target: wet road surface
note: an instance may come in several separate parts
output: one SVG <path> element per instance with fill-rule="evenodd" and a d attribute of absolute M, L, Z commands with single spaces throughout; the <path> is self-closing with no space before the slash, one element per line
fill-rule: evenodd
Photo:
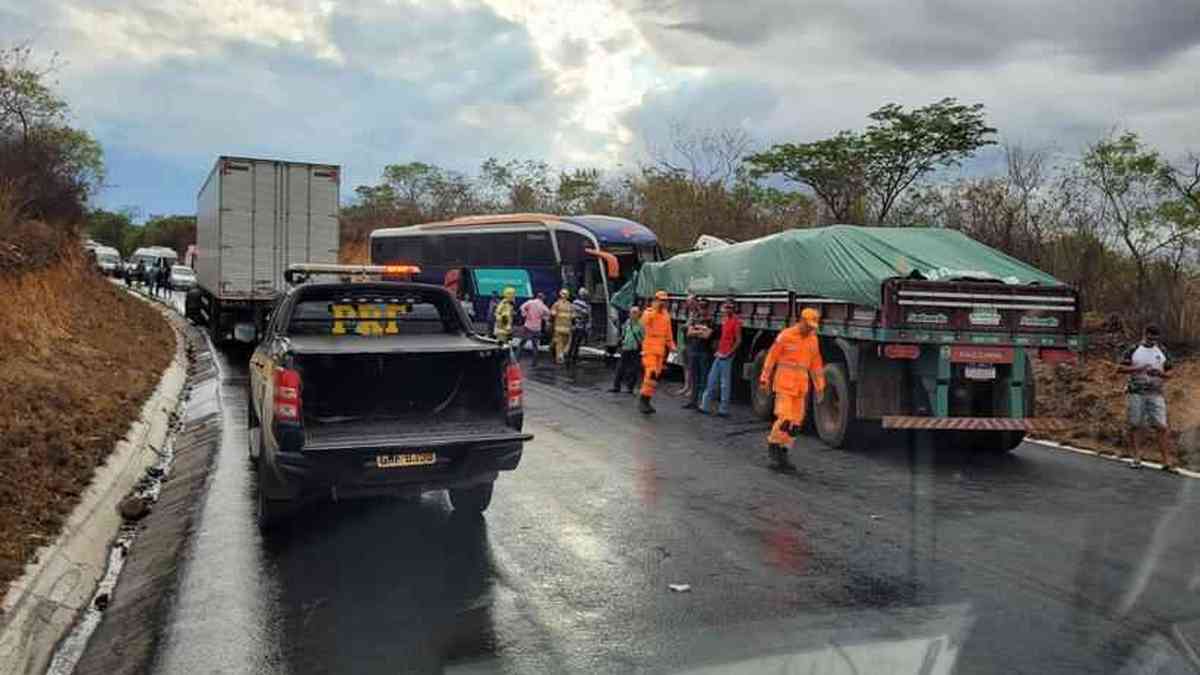
<path fill-rule="evenodd" d="M 453 514 L 444 495 L 433 493 L 415 501 L 383 500 L 317 505 L 265 540 L 254 528 L 254 478 L 245 452 L 245 352 L 223 354 L 225 438 L 155 671 L 160 673 L 633 672 L 1011 673 L 1092 672 L 1193 672 L 1200 629 L 1200 495 L 1191 480 L 1027 445 L 1005 457 L 931 451 L 917 435 L 847 451 L 831 451 L 809 436 L 797 441 L 794 476 L 768 471 L 764 454 L 766 423 L 752 419 L 743 405 L 726 421 L 679 409 L 681 400 L 660 392 L 657 416 L 637 415 L 632 395 L 606 393 L 609 372 L 590 362 L 576 380 L 543 365 L 526 379 L 526 429 L 535 434 L 517 471 L 500 475 L 491 507 L 482 520 Z"/>

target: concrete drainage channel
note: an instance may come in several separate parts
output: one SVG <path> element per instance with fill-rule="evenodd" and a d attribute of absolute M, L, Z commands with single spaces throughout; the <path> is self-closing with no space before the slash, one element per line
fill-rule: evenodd
<path fill-rule="evenodd" d="M 56 542 L 42 550 L 7 594 L 0 617 L 0 673 L 134 673 L 148 670 L 157 638 L 157 627 L 168 612 L 175 571 L 204 491 L 220 436 L 219 378 L 213 352 L 204 334 L 167 307 L 162 311 L 180 338 L 177 354 L 131 430 L 98 471 Z"/>

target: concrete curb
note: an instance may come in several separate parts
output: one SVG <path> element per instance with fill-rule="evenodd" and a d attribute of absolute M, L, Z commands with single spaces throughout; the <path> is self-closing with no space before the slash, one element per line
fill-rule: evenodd
<path fill-rule="evenodd" d="M 97 624 L 79 653 L 72 672 L 76 674 L 118 675 L 149 672 L 175 594 L 178 569 L 198 513 L 202 509 L 209 476 L 221 441 L 221 420 L 219 404 L 220 377 L 215 356 L 202 332 L 177 317 L 195 351 L 189 379 L 192 394 L 183 416 L 183 424 L 174 441 L 174 460 L 153 511 L 141 522 L 141 531 L 130 547 L 125 563 L 112 591 L 107 609 L 96 618 Z"/>
<path fill-rule="evenodd" d="M 1028 438 L 1027 442 L 1034 445 L 1038 445 L 1046 448 L 1072 452 L 1078 454 L 1094 456 L 1104 460 L 1123 463 L 1127 465 L 1132 465 L 1132 459 L 1080 448 L 1044 439 Z M 1174 474 L 1195 479 L 1200 477 L 1200 472 L 1182 468 L 1174 470 Z M 1142 463 L 1147 469 L 1161 470 L 1163 464 L 1144 460 Z"/>
<path fill-rule="evenodd" d="M 0 672 L 27 675 L 46 671 L 56 645 L 69 631 L 81 612 L 90 606 L 97 586 L 106 573 L 110 545 L 124 523 L 117 507 L 145 474 L 146 469 L 158 461 L 177 417 L 186 378 L 186 357 L 183 338 L 168 312 L 163 311 L 176 334 L 176 354 L 124 439 L 117 443 L 104 465 L 99 467 L 56 540 L 38 551 L 34 561 L 12 585 L 4 598 L 0 618 Z"/>

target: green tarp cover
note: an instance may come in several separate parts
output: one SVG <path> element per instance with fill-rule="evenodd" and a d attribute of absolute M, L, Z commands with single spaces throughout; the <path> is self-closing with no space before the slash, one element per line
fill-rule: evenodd
<path fill-rule="evenodd" d="M 1063 285 L 1058 280 L 1029 265 L 978 242 L 957 231 L 939 228 L 889 228 L 837 225 L 818 228 L 789 230 L 781 233 L 720 248 L 684 253 L 665 261 L 643 265 L 635 280 L 637 297 L 649 297 L 658 289 L 674 294 L 695 293 L 717 295 L 785 291 L 840 300 L 873 307 L 879 307 L 881 283 L 888 278 L 912 276 L 931 280 L 968 279 L 989 279 L 1011 284 Z M 617 297 L 623 302 L 627 289 L 623 288 Z"/>

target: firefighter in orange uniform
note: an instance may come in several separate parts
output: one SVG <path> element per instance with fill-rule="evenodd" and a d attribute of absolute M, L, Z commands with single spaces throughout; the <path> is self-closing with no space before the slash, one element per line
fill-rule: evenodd
<path fill-rule="evenodd" d="M 676 347 L 669 313 L 665 305 L 667 294 L 663 291 L 656 291 L 651 307 L 642 314 L 641 323 L 645 330 L 645 334 L 642 346 L 642 362 L 644 375 L 640 392 L 639 411 L 646 415 L 656 412 L 649 402 L 657 389 L 657 381 L 661 377 L 666 356 L 670 351 L 674 351 Z"/>
<path fill-rule="evenodd" d="M 773 468 L 780 470 L 794 469 L 787 456 L 795 435 L 803 425 L 806 412 L 805 401 L 811 379 L 814 385 L 817 402 L 823 399 L 825 387 L 824 367 L 816 331 L 820 321 L 819 313 L 815 309 L 807 308 L 802 311 L 798 322 L 779 333 L 767 356 L 759 384 L 764 390 L 773 384 L 776 419 L 768 437 L 768 449 Z"/>

